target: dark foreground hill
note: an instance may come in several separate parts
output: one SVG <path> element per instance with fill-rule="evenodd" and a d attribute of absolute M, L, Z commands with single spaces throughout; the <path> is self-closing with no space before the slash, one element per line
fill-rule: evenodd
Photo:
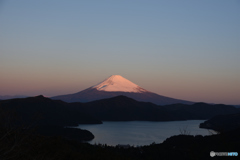
<path fill-rule="evenodd" d="M 200 124 L 200 128 L 212 129 L 220 132 L 224 132 L 236 129 L 236 128 L 240 128 L 240 113 L 238 113 L 236 114 L 219 115 L 218 115 L 208 120 L 203 123 Z"/>
<path fill-rule="evenodd" d="M 146 146 L 136 147 L 130 146 L 125 148 L 103 145 L 105 144 L 92 145 L 55 136 L 41 136 L 28 132 L 24 132 L 4 130 L 0 127 L 0 159 L 3 160 L 11 159 L 24 160 L 33 160 L 31 159 L 40 160 L 77 160 L 81 159 L 86 160 L 90 159 L 117 160 L 157 160 L 161 159 L 168 160 L 176 159 L 181 160 L 200 160 L 213 159 L 210 155 L 210 151 L 219 152 L 240 152 L 240 128 L 233 131 L 218 135 L 204 136 L 179 135 L 168 138 L 162 144 L 153 144 Z M 223 159 L 234 159 L 234 157 L 220 157 Z M 214 159 L 219 158 L 215 155 Z"/>
<path fill-rule="evenodd" d="M 178 104 L 163 106 L 156 105 L 152 103 L 148 102 L 140 102 L 133 99 L 125 96 L 121 96 L 84 103 L 77 102 L 73 103 L 68 103 L 58 100 L 54 100 L 41 96 L 36 96 L 38 97 L 33 97 L 17 99 L 5 100 L 0 101 L 0 109 L 6 109 L 15 112 L 19 119 L 19 122 L 29 125 L 44 125 L 67 126 L 76 126 L 79 124 L 98 124 L 103 123 L 99 120 L 106 121 L 164 121 L 185 120 L 204 119 L 208 119 L 213 117 L 217 115 L 232 114 L 239 113 L 238 109 L 232 106 L 224 105 L 212 105 L 204 103 L 198 103 L 191 105 L 182 104 Z"/>
<path fill-rule="evenodd" d="M 202 136 L 180 135 L 171 137 L 160 144 L 153 144 L 148 146 L 124 148 L 109 146 L 103 144 L 95 145 L 80 143 L 78 134 L 85 135 L 84 139 L 92 139 L 91 135 L 84 131 L 73 129 L 65 130 L 60 125 L 70 124 L 74 125 L 73 121 L 84 122 L 75 117 L 71 120 L 62 120 L 59 118 L 70 118 L 75 115 L 72 111 L 80 115 L 84 114 L 83 109 L 88 112 L 96 110 L 95 114 L 107 111 L 112 108 L 114 115 L 121 117 L 120 115 L 126 115 L 125 119 L 133 117 L 138 118 L 142 118 L 143 112 L 147 112 L 146 107 L 150 108 L 151 112 L 147 113 L 149 115 L 155 115 L 149 113 L 156 112 L 156 117 L 158 112 L 162 111 L 164 114 L 158 117 L 164 118 L 165 114 L 169 114 L 170 117 L 180 116 L 184 117 L 186 112 L 189 117 L 191 114 L 206 113 L 206 117 L 214 115 L 213 111 L 220 113 L 238 112 L 230 106 L 221 106 L 219 107 L 210 105 L 204 108 L 205 104 L 198 104 L 188 106 L 179 104 L 172 106 L 158 106 L 151 103 L 144 103 L 122 96 L 84 104 L 80 103 L 69 104 L 59 101 L 54 101 L 41 96 L 23 99 L 17 99 L 5 101 L 0 101 L 0 159 L 5 160 L 9 159 L 28 160 L 32 159 L 39 160 L 45 159 L 58 160 L 72 160 L 87 159 L 122 160 L 133 159 L 138 160 L 181 159 L 187 160 L 198 159 L 213 159 L 210 155 L 210 151 L 221 152 L 240 152 L 240 128 L 231 131 L 218 134 L 220 135 Z M 6 108 L 13 109 L 22 115 L 25 121 L 29 120 L 30 115 L 37 113 L 41 113 L 46 119 L 35 123 L 42 124 L 46 124 L 42 130 L 40 126 L 33 129 L 29 129 L 24 126 L 16 127 L 12 127 L 11 122 L 18 120 L 19 115 L 13 116 L 9 114 L 13 112 L 6 111 Z M 55 114 L 60 122 L 56 123 Z M 50 124 L 59 124 L 53 128 Z M 47 116 L 49 112 L 53 116 Z M 40 112 L 43 108 L 45 112 Z M 56 135 L 56 131 L 61 133 Z M 192 108 L 188 109 L 192 106 L 197 109 Z M 55 111 L 59 109 L 62 112 Z M 204 110 L 200 111 L 203 106 Z M 117 111 L 121 111 L 119 115 Z M 109 118 L 113 118 L 112 114 Z M 36 119 L 33 119 L 34 124 Z M 70 138 L 77 136 L 77 138 Z M 132 110 L 128 108 L 133 108 Z"/>
<path fill-rule="evenodd" d="M 16 117 L 14 118 L 18 118 L 19 122 L 24 123 L 24 125 L 45 125 L 66 126 L 76 126 L 79 124 L 99 124 L 102 122 L 86 114 L 81 112 L 80 110 L 76 110 L 68 104 L 68 103 L 57 100 L 52 100 L 48 98 L 41 96 L 37 96 L 35 97 L 22 98 L 16 99 L 4 100 L 0 101 L 0 109 L 9 111 L 14 112 L 14 113 Z M 81 103 L 78 104 L 81 105 Z"/>
<path fill-rule="evenodd" d="M 164 106 L 164 107 L 178 115 L 178 116 L 185 117 L 189 119 L 208 119 L 213 117 L 217 115 L 223 115 L 228 114 L 239 113 L 240 111 L 236 108 L 230 105 L 218 104 L 197 103 L 196 103 L 195 104 L 189 105 L 180 104 L 168 105 Z"/>
<path fill-rule="evenodd" d="M 79 106 L 79 110 L 81 110 L 103 121 L 156 121 L 165 121 L 178 120 L 178 117 L 176 117 L 167 110 L 156 105 L 152 103 L 146 102 L 140 102 L 125 96 L 117 96 L 117 97 L 106 99 L 99 100 L 91 102 L 86 103 L 83 105 Z M 78 103 L 74 103 L 72 104 L 78 105 Z"/>
<path fill-rule="evenodd" d="M 180 104 L 171 105 L 163 106 L 159 106 L 149 102 L 140 102 L 128 97 L 124 96 L 118 96 L 116 97 L 93 101 L 79 105 L 79 103 L 70 103 L 81 111 L 93 116 L 103 121 L 162 121 L 186 120 L 208 119 L 220 114 L 226 114 L 239 113 L 239 110 L 232 106 L 224 105 L 212 105 L 204 103 L 197 103 L 192 105 Z"/>
<path fill-rule="evenodd" d="M 76 126 L 79 124 L 101 124 L 102 122 L 86 114 L 76 110 L 67 103 L 57 100 L 52 100 L 48 98 L 41 96 L 36 96 L 38 97 L 33 97 L 17 99 L 4 100 L 0 101 L 0 132 L 5 132 L 5 134 L 14 134 L 15 130 L 20 133 L 19 128 L 25 132 L 30 133 L 38 134 L 48 136 L 60 136 L 68 139 L 72 139 L 80 141 L 86 141 L 91 140 L 95 137 L 90 131 L 73 128 L 65 128 L 65 126 Z"/>

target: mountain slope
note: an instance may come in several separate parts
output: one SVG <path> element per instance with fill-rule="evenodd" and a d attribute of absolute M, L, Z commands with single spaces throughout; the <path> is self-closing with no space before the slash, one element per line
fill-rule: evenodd
<path fill-rule="evenodd" d="M 36 97 L 32 97 L 19 99 L 4 100 L 0 101 L 0 118 L 2 114 L 3 115 L 8 115 L 3 111 L 10 110 L 14 111 L 18 116 L 12 118 L 16 119 L 16 117 L 18 121 L 22 120 L 25 124 L 32 125 L 44 125 L 67 126 L 71 126 L 85 123 L 101 123 L 100 119 L 101 120 L 114 121 L 132 121 L 136 120 L 141 121 L 161 121 L 184 120 L 203 119 L 207 119 L 211 118 L 216 115 L 225 114 L 230 114 L 239 113 L 238 109 L 232 106 L 222 105 L 211 105 L 203 103 L 197 103 L 192 105 L 178 104 L 171 105 L 165 106 L 161 106 L 148 102 L 140 102 L 128 97 L 124 96 L 118 96 L 116 97 L 98 100 L 86 103 L 75 102 L 73 103 L 68 103 L 58 100 L 52 100 L 48 98 L 41 96 Z"/>
<path fill-rule="evenodd" d="M 109 121 L 167 121 L 178 120 L 179 118 L 172 114 L 168 111 L 167 110 L 156 105 L 152 103 L 146 102 L 139 102 L 131 98 L 129 98 L 125 96 L 118 96 L 112 98 L 104 99 L 86 103 L 78 108 L 84 112 L 104 121 L 104 120 Z"/>
<path fill-rule="evenodd" d="M 4 100 L 0 101 L 0 113 L 4 113 L 10 111 L 15 113 L 16 117 L 14 117 L 18 122 L 28 126 L 29 125 L 44 125 L 67 126 L 75 126 L 79 124 L 91 123 L 95 124 L 97 123 L 98 124 L 102 122 L 86 114 L 76 110 L 68 104 L 68 103 L 57 100 L 52 100 L 48 98 L 46 98 L 42 96 L 37 96 L 35 97 L 22 98 L 16 99 Z M 80 106 L 81 104 L 82 103 L 77 104 Z"/>
<path fill-rule="evenodd" d="M 200 124 L 200 128 L 212 129 L 220 132 L 224 132 L 232 130 L 239 128 L 240 128 L 240 113 L 235 113 L 237 114 L 230 114 L 222 115 L 218 115 Z"/>
<path fill-rule="evenodd" d="M 71 104 L 81 111 L 86 113 L 103 121 L 162 121 L 185 120 L 192 120 L 207 119 L 211 118 L 216 115 L 221 114 L 229 114 L 238 113 L 239 111 L 238 109 L 232 106 L 224 105 L 211 105 L 203 103 L 198 103 L 191 105 L 180 104 L 176 104 L 171 106 L 159 106 L 149 102 L 140 102 L 128 97 L 124 96 L 118 96 L 111 98 L 103 99 L 90 102 L 79 105 L 79 102 L 71 103 Z"/>
<path fill-rule="evenodd" d="M 79 92 L 73 94 L 63 95 L 52 97 L 52 99 L 57 99 L 62 100 L 66 102 L 88 102 L 101 99 L 114 97 L 116 96 L 123 95 L 134 99 L 140 101 L 147 102 L 151 102 L 159 105 L 163 105 L 179 103 L 188 104 L 192 104 L 193 102 L 182 100 L 172 98 L 159 95 L 155 93 L 146 90 L 126 79 L 119 75 L 113 75 L 102 82 L 89 88 Z"/>
<path fill-rule="evenodd" d="M 213 105 L 205 103 L 196 103 L 191 105 L 177 104 L 163 106 L 169 110 L 174 111 L 177 113 L 181 115 L 181 114 L 185 116 L 186 117 L 187 113 L 189 116 L 193 116 L 198 119 L 207 119 L 217 115 L 229 114 L 238 113 L 239 111 L 238 109 L 234 107 L 229 105 L 217 104 L 213 104 Z"/>

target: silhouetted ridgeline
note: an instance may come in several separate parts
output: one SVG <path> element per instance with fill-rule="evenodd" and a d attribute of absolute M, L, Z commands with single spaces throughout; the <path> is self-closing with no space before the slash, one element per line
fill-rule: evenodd
<path fill-rule="evenodd" d="M 239 113 L 239 110 L 234 107 L 230 105 L 218 104 L 210 105 L 212 104 L 202 103 L 194 103 L 196 104 L 188 105 L 178 104 L 163 106 L 166 108 L 170 110 L 179 116 L 186 117 L 188 117 L 190 120 L 192 116 L 193 119 L 208 119 L 213 117 L 217 115 L 222 115 L 226 114 Z"/>
<path fill-rule="evenodd" d="M 163 121 L 186 120 L 191 120 L 208 119 L 214 116 L 222 114 L 227 114 L 238 113 L 239 111 L 238 109 L 232 106 L 226 105 L 212 105 L 204 103 L 196 103 L 192 105 L 180 104 L 169 105 L 163 106 L 159 106 L 149 102 L 140 102 L 128 97 L 124 96 L 118 96 L 116 97 L 94 101 L 92 102 L 84 103 L 80 106 L 77 102 L 70 105 L 73 105 L 81 111 L 85 112 L 101 120 L 110 121 L 132 121 L 136 120 L 141 121 L 143 120 L 148 121 Z"/>
<path fill-rule="evenodd" d="M 167 110 L 156 105 L 152 103 L 146 102 L 140 102 L 130 98 L 123 96 L 117 96 L 117 97 L 106 99 L 85 103 L 85 104 L 78 107 L 78 109 L 91 115 L 101 120 L 110 121 L 132 121 L 136 120 L 145 121 L 165 121 L 178 120 L 178 118 L 173 115 Z M 77 102 L 72 104 L 77 105 Z"/>
<path fill-rule="evenodd" d="M 99 120 L 116 121 L 132 121 L 136 120 L 141 121 L 163 121 L 184 120 L 207 119 L 211 118 L 217 115 L 226 114 L 230 114 L 239 113 L 239 109 L 232 106 L 224 105 L 212 105 L 204 103 L 196 103 L 192 105 L 180 104 L 169 105 L 163 106 L 159 106 L 149 102 L 140 102 L 128 97 L 124 96 L 119 96 L 111 98 L 93 101 L 94 102 L 82 103 L 78 102 L 72 103 L 68 103 L 58 100 L 52 100 L 48 98 L 41 96 L 36 96 L 38 97 L 33 97 L 17 99 L 5 100 L 0 101 L 0 108 L 9 109 L 15 111 L 22 120 L 25 123 L 41 125 L 75 126 L 79 124 L 98 124 L 102 122 Z"/>
<path fill-rule="evenodd" d="M 80 123 L 102 123 L 94 117 L 106 120 L 176 120 L 206 118 L 217 114 L 236 113 L 233 115 L 239 116 L 239 110 L 231 106 L 223 105 L 211 105 L 203 103 L 199 103 L 191 105 L 186 105 L 178 104 L 166 106 L 159 106 L 151 103 L 143 102 L 139 102 L 124 96 L 120 96 L 108 99 L 105 99 L 87 103 L 67 103 L 46 98 L 41 96 L 27 98 L 6 100 L 0 101 L 0 160 L 13 159 L 22 159 L 27 160 L 34 159 L 38 160 L 42 159 L 61 160 L 69 159 L 73 160 L 84 159 L 99 159 L 110 160 L 114 159 L 118 160 L 133 159 L 140 160 L 149 159 L 153 160 L 164 159 L 183 159 L 187 160 L 196 159 L 213 159 L 209 155 L 211 151 L 235 151 L 239 152 L 240 144 L 240 129 L 238 128 L 232 131 L 210 136 L 201 136 L 181 135 L 170 137 L 160 144 L 153 144 L 148 146 L 123 148 L 115 147 L 104 145 L 92 145 L 78 142 L 84 140 L 90 140 L 94 137 L 90 132 L 73 128 L 64 129 L 63 126 L 70 125 L 76 125 Z M 16 122 L 20 122 L 25 126 L 15 127 Z M 28 129 L 29 125 L 35 125 L 39 125 L 32 129 Z M 225 125 L 229 125 L 230 121 Z"/>
<path fill-rule="evenodd" d="M 16 115 L 19 119 L 19 121 L 27 125 L 45 125 L 66 126 L 76 126 L 79 124 L 98 124 L 102 123 L 101 121 L 94 118 L 78 110 L 76 110 L 67 103 L 57 100 L 52 100 L 48 98 L 46 98 L 42 96 L 38 96 L 36 97 L 20 98 L 16 99 L 4 100 L 0 101 L 0 109 L 9 110 L 10 110 L 16 114 Z M 78 104 L 81 105 L 81 103 Z"/>
<path fill-rule="evenodd" d="M 39 134 L 49 136 L 60 136 L 68 139 L 72 139 L 80 141 L 86 141 L 91 140 L 95 137 L 90 131 L 73 128 L 63 128 L 66 126 L 76 126 L 80 124 L 100 124 L 103 122 L 74 109 L 65 102 L 48 99 L 42 96 L 38 96 L 36 97 L 22 98 L 17 99 L 5 100 L 0 101 L 0 112 L 1 130 L 14 130 L 20 128 L 20 130 L 24 130 L 32 134 Z"/>
<path fill-rule="evenodd" d="M 238 114 L 219 115 L 218 115 L 208 120 L 203 123 L 200 124 L 200 128 L 212 129 L 220 132 L 224 132 L 236 129 L 236 128 L 240 128 L 240 113 L 236 113 Z"/>

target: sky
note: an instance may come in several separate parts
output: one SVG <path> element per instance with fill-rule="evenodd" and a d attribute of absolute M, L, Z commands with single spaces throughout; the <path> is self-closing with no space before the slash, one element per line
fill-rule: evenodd
<path fill-rule="evenodd" d="M 75 93 L 92 86 L 102 81 L 112 75 L 120 75 L 147 90 L 169 97 L 199 102 L 234 104 L 240 104 L 240 0 L 234 0 L 114 0 L 43 0 L 39 1 L 27 0 L 0 0 L 0 95 L 26 95 L 30 96 L 39 95 L 52 96 Z"/>

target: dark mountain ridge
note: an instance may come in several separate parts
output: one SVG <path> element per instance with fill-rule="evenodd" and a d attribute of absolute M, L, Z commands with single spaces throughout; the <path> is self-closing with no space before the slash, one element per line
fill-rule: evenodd
<path fill-rule="evenodd" d="M 148 102 L 140 102 L 128 97 L 124 96 L 119 96 L 115 97 L 106 99 L 98 100 L 92 102 L 84 103 L 84 105 L 80 106 L 79 105 L 79 109 L 99 119 L 109 121 L 166 121 L 177 120 L 177 116 L 176 118 L 164 108 L 160 108 L 156 105 L 152 103 Z"/>
<path fill-rule="evenodd" d="M 208 119 L 216 115 L 223 114 L 228 114 L 237 113 L 240 111 L 233 106 L 223 105 L 212 105 L 204 103 L 198 103 L 190 105 L 182 104 L 178 104 L 162 106 L 156 105 L 152 103 L 148 102 L 140 102 L 128 97 L 124 96 L 116 96 L 118 97 L 109 98 L 81 104 L 83 105 L 78 105 L 78 103 L 70 103 L 80 110 L 97 118 L 103 121 L 163 121 L 186 120 L 191 120 Z"/>
<path fill-rule="evenodd" d="M 219 115 L 215 116 L 212 118 L 200 124 L 200 128 L 211 129 L 221 132 L 224 132 L 233 130 L 237 128 L 240 128 L 240 113 L 234 113 L 236 114 L 231 114 Z"/>
<path fill-rule="evenodd" d="M 201 102 L 197 103 L 195 103 L 191 105 L 177 104 L 163 106 L 166 108 L 174 112 L 176 112 L 176 114 L 185 116 L 190 118 L 191 117 L 195 119 L 208 119 L 214 116 L 223 114 L 227 114 L 238 113 L 239 111 L 234 107 L 229 105 L 219 104 L 209 104 Z"/>
<path fill-rule="evenodd" d="M 73 128 L 67 129 L 57 126 L 51 126 L 48 124 L 64 125 L 69 124 L 74 125 L 84 121 L 76 116 L 82 117 L 87 112 L 93 116 L 94 115 L 101 117 L 105 114 L 108 119 L 133 120 L 139 119 L 144 120 L 158 120 L 166 118 L 165 116 L 171 120 L 176 119 L 188 119 L 199 118 L 199 114 L 205 113 L 203 117 L 210 117 L 217 113 L 222 114 L 233 112 L 238 115 L 239 110 L 231 106 L 223 105 L 211 105 L 203 103 L 199 103 L 191 105 L 179 104 L 164 106 L 160 106 L 147 102 L 140 102 L 130 98 L 122 96 L 85 103 L 66 103 L 59 100 L 53 100 L 40 96 L 21 99 L 4 100 L 0 101 L 0 135 L 1 139 L 0 143 L 1 153 L 6 149 L 11 151 L 6 157 L 10 159 L 13 155 L 17 159 L 39 159 L 51 157 L 53 159 L 116 159 L 116 157 L 119 159 L 175 159 L 180 157 L 180 159 L 213 159 L 208 155 L 212 151 L 238 151 L 240 144 L 240 137 L 239 139 L 240 127 L 232 131 L 217 135 L 205 136 L 180 135 L 171 137 L 167 139 L 161 144 L 154 144 L 147 146 L 123 148 L 104 145 L 93 145 L 72 141 L 72 139 L 80 141 L 85 140 L 90 140 L 94 137 L 90 132 Z M 10 118 L 3 110 L 10 109 L 23 116 L 23 118 L 30 117 L 30 119 L 32 114 L 40 112 L 46 119 L 40 124 L 47 124 L 47 126 L 38 126 L 39 133 L 46 136 L 39 136 L 27 130 L 19 133 L 14 131 L 8 137 L 4 136 L 8 131 L 12 131 L 12 128 L 3 127 L 9 121 L 2 121 L 5 115 L 7 120 Z M 16 143 L 16 139 L 19 147 L 11 149 Z M 58 138 L 59 135 L 64 137 L 64 139 Z M 50 119 L 55 116 L 57 118 Z M 59 123 L 55 122 L 59 119 Z"/>
<path fill-rule="evenodd" d="M 0 101 L 0 108 L 11 109 L 16 111 L 22 117 L 25 122 L 32 123 L 36 123 L 40 125 L 52 125 L 71 126 L 75 126 L 79 124 L 98 124 L 102 121 L 164 121 L 187 120 L 208 119 L 218 115 L 230 114 L 239 113 L 239 109 L 232 106 L 224 105 L 212 105 L 204 103 L 197 103 L 190 105 L 182 104 L 178 104 L 161 106 L 148 102 L 140 102 L 128 97 L 121 95 L 123 96 L 119 96 L 85 103 L 76 102 L 72 103 L 67 103 L 60 100 L 53 100 L 42 96 L 23 98 L 18 99 L 4 100 Z"/>
<path fill-rule="evenodd" d="M 0 109 L 5 110 L 9 110 L 16 113 L 16 116 L 21 120 L 18 120 L 27 125 L 46 125 L 67 126 L 76 126 L 79 124 L 99 124 L 102 122 L 78 110 L 76 110 L 67 103 L 59 100 L 52 100 L 48 98 L 41 96 L 35 96 L 37 97 L 20 98 L 0 101 Z M 78 104 L 81 105 L 81 103 Z"/>

